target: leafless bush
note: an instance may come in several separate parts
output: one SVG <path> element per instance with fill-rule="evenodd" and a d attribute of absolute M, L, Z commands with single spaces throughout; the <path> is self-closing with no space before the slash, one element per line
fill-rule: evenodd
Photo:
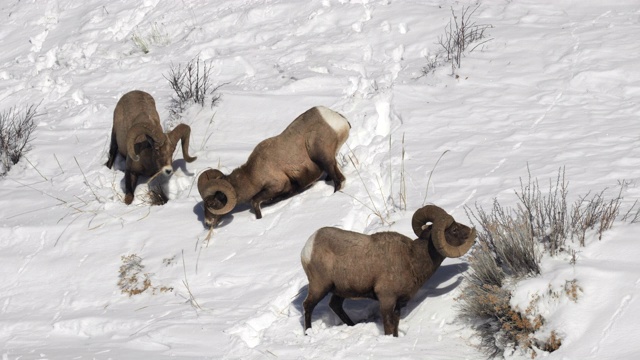
<path fill-rule="evenodd" d="M 516 212 L 517 216 L 525 217 L 530 229 L 530 238 L 534 241 L 536 240 L 544 245 L 551 255 L 556 256 L 560 250 L 564 250 L 564 246 L 567 238 L 569 238 L 570 227 L 568 222 L 567 205 L 568 184 L 565 178 L 565 172 L 563 168 L 559 171 L 554 185 L 550 179 L 549 188 L 547 195 L 543 195 L 537 179 L 533 180 L 528 172 L 528 180 L 526 184 L 520 178 L 521 188 L 520 193 L 516 192 L 517 197 L 520 201 L 519 207 Z"/>
<path fill-rule="evenodd" d="M 140 294 L 148 290 L 151 290 L 153 294 L 168 292 L 173 291 L 173 288 L 164 286 L 152 286 L 150 275 L 152 274 L 144 272 L 145 267 L 142 263 L 142 258 L 135 254 L 126 255 L 121 257 L 122 264 L 119 269 L 119 277 L 118 286 L 123 294 L 128 294 L 131 298 L 131 296 Z"/>
<path fill-rule="evenodd" d="M 455 69 L 461 67 L 461 60 L 466 50 L 472 51 L 479 46 L 491 40 L 489 39 L 477 44 L 471 48 L 470 47 L 473 43 L 486 38 L 486 30 L 493 27 L 492 25 L 478 25 L 472 17 L 479 7 L 472 8 L 467 6 L 463 6 L 459 15 L 451 8 L 452 17 L 445 29 L 445 33 L 438 38 L 438 43 L 442 48 L 446 55 L 446 61 L 451 61 L 452 71 L 452 76 L 455 72 Z"/>
<path fill-rule="evenodd" d="M 24 112 L 20 112 L 14 107 L 0 113 L 0 176 L 4 176 L 10 170 L 13 165 L 17 163 L 26 151 L 28 151 L 28 145 L 32 139 L 31 136 L 36 127 L 34 119 L 37 114 L 37 105 L 29 105 Z"/>
<path fill-rule="evenodd" d="M 178 119 L 190 104 L 196 104 L 205 105 L 205 101 L 208 96 L 212 96 L 210 104 L 212 107 L 222 98 L 216 91 L 223 85 L 213 86 L 211 76 L 212 67 L 210 62 L 201 61 L 199 56 L 189 61 L 185 66 L 171 64 L 169 75 L 165 77 L 169 82 L 175 93 L 169 109 L 172 118 Z"/>
<path fill-rule="evenodd" d="M 622 222 L 623 221 L 631 223 L 635 223 L 640 222 L 640 206 L 636 206 L 639 205 L 637 199 L 634 203 L 625 214 L 622 218 Z"/>
<path fill-rule="evenodd" d="M 439 67 L 443 64 L 440 58 L 440 54 L 438 54 L 426 57 L 427 63 L 421 70 L 422 73 L 421 76 L 426 76 L 434 72 Z"/>
<path fill-rule="evenodd" d="M 503 287 L 485 284 L 481 286 L 469 286 L 463 294 L 456 299 L 461 303 L 461 315 L 467 319 L 475 322 L 475 329 L 481 339 L 481 347 L 488 356 L 493 358 L 502 356 L 505 350 L 512 348 L 517 348 L 528 351 L 535 347 L 549 349 L 553 346 L 546 346 L 547 341 L 537 339 L 531 336 L 544 325 L 545 320 L 538 312 L 536 305 L 537 298 L 532 299 L 527 309 L 518 309 L 510 306 L 511 293 Z M 553 342 L 560 342 L 554 337 Z"/>
<path fill-rule="evenodd" d="M 157 184 L 152 184 L 154 185 L 149 185 L 147 193 L 143 200 L 147 203 L 154 206 L 163 205 L 167 203 L 169 199 L 165 193 L 161 185 Z"/>
<path fill-rule="evenodd" d="M 513 213 L 501 206 L 497 201 L 496 200 L 490 213 L 476 206 L 476 213 L 472 213 L 472 217 L 479 223 L 480 228 L 477 234 L 478 242 L 485 245 L 500 273 L 513 278 L 520 278 L 530 275 L 540 273 L 539 261 L 541 257 L 536 247 L 536 243 L 530 232 L 530 223 L 523 213 Z M 491 263 L 483 259 L 481 262 L 483 267 Z M 502 283 L 490 282 L 494 285 L 499 285 Z"/>
<path fill-rule="evenodd" d="M 545 322 L 533 304 L 524 310 L 510 307 L 511 289 L 515 283 L 524 278 L 540 274 L 540 261 L 544 253 L 554 256 L 564 253 L 568 254 L 572 264 L 576 262 L 576 252 L 567 242 L 577 242 L 579 246 L 585 246 L 586 230 L 595 230 L 601 239 L 603 231 L 610 228 L 618 217 L 622 189 L 611 201 L 605 198 L 605 190 L 592 196 L 581 196 L 570 208 L 567 203 L 568 187 L 564 169 L 560 169 L 554 182 L 550 180 L 548 192 L 542 193 L 537 179 L 532 179 L 530 174 L 527 182 L 521 181 L 520 191 L 514 192 L 519 201 L 515 208 L 503 208 L 496 199 L 491 210 L 487 211 L 476 205 L 475 211 L 467 207 L 467 216 L 480 226 L 477 234 L 478 244 L 469 258 L 471 270 L 466 277 L 459 300 L 460 315 L 472 325 L 480 337 L 482 347 L 490 357 L 501 356 L 505 350 L 518 348 L 525 351 L 535 348 L 550 352 L 556 350 L 561 344 L 561 339 L 554 330 L 547 339 L 535 339 L 534 334 Z M 577 301 L 580 288 L 575 280 L 566 283 L 565 291 L 570 300 Z M 622 219 L 628 221 L 635 219 L 633 213 L 634 205 Z"/>
<path fill-rule="evenodd" d="M 135 30 L 131 37 L 132 42 L 134 43 L 137 48 L 145 54 L 148 54 L 150 51 L 152 46 L 158 45 L 159 46 L 167 46 L 170 42 L 170 38 L 168 33 L 157 24 L 159 23 L 154 23 L 149 30 L 145 34 L 141 33 L 139 28 Z"/>
<path fill-rule="evenodd" d="M 594 195 L 588 200 L 589 194 L 580 198 L 573 206 L 571 214 L 571 230 L 572 236 L 578 240 L 581 246 L 585 246 L 586 231 L 592 229 L 596 229 L 598 233 L 599 239 L 601 239 L 604 231 L 611 228 L 618 215 L 620 206 L 621 193 L 618 193 L 618 196 L 611 200 L 607 200 L 603 197 L 606 189 L 601 192 Z"/>

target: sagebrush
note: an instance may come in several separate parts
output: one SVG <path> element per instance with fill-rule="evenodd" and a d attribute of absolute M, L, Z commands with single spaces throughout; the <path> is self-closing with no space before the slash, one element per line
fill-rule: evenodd
<path fill-rule="evenodd" d="M 451 7 L 451 13 L 452 17 L 449 22 L 445 27 L 444 34 L 438 37 L 438 45 L 440 45 L 444 62 L 450 62 L 451 66 L 451 75 L 455 74 L 455 70 L 461 67 L 462 59 L 465 52 L 471 52 L 479 46 L 492 39 L 487 39 L 486 31 L 493 25 L 479 24 L 472 18 L 479 7 L 472 8 L 464 5 L 458 14 Z M 421 72 L 425 75 L 435 70 L 441 63 L 441 56 L 438 54 L 427 59 L 428 63 Z M 478 42 L 480 39 L 485 41 Z"/>
<path fill-rule="evenodd" d="M 132 34 L 131 39 L 138 49 L 140 49 L 144 54 L 148 54 L 150 51 L 152 46 L 167 46 L 170 42 L 170 37 L 168 33 L 159 27 L 158 23 L 154 23 L 151 27 L 150 30 L 143 34 L 138 29 Z"/>
<path fill-rule="evenodd" d="M 561 336 L 554 330 L 542 336 L 537 333 L 546 322 L 535 306 L 537 299 L 533 299 L 527 309 L 513 308 L 510 304 L 513 289 L 518 281 L 528 277 L 539 275 L 541 271 L 540 262 L 544 255 L 555 256 L 565 254 L 571 263 L 575 263 L 575 246 L 585 246 L 586 235 L 591 229 L 600 239 L 603 232 L 610 228 L 618 217 L 621 199 L 621 190 L 612 199 L 606 199 L 604 190 L 594 195 L 579 196 L 577 201 L 570 205 L 567 200 L 569 191 L 564 169 L 560 169 L 556 178 L 550 181 L 548 190 L 542 191 L 537 179 L 532 179 L 530 174 L 527 182 L 521 181 L 520 190 L 515 192 L 518 201 L 516 207 L 504 207 L 496 200 L 488 211 L 477 205 L 472 209 L 467 207 L 467 213 L 471 220 L 478 225 L 477 244 L 469 259 L 471 271 L 466 275 L 458 304 L 461 317 L 473 327 L 481 340 L 481 348 L 491 357 L 502 356 L 505 351 L 521 350 L 535 356 L 537 350 L 550 352 L 560 348 L 562 341 Z M 576 303 L 581 290 L 575 279 L 567 281 L 563 295 Z"/>
<path fill-rule="evenodd" d="M 171 65 L 169 73 L 165 78 L 169 83 L 175 94 L 172 98 L 171 104 L 169 108 L 170 115 L 174 119 L 180 118 L 187 107 L 193 104 L 205 105 L 205 101 L 210 97 L 210 104 L 212 108 L 222 97 L 216 92 L 222 85 L 214 86 L 211 75 L 212 67 L 211 62 L 201 60 L 199 56 L 184 64 Z"/>
<path fill-rule="evenodd" d="M 169 199 L 164 190 L 160 184 L 149 184 L 147 193 L 143 200 L 150 205 L 156 206 L 163 205 L 167 203 Z"/>
<path fill-rule="evenodd" d="M 14 107 L 0 113 L 0 176 L 6 175 L 13 165 L 17 163 L 29 149 L 29 144 L 32 139 L 32 135 L 37 126 L 34 120 L 37 114 L 37 105 L 28 105 L 22 112 Z"/>
<path fill-rule="evenodd" d="M 126 255 L 121 257 L 122 264 L 119 269 L 119 277 L 118 286 L 122 293 L 130 296 L 141 294 L 147 291 L 151 291 L 154 294 L 173 291 L 173 288 L 164 286 L 153 286 L 150 277 L 152 274 L 144 272 L 145 267 L 142 263 L 142 258 L 135 254 Z"/>

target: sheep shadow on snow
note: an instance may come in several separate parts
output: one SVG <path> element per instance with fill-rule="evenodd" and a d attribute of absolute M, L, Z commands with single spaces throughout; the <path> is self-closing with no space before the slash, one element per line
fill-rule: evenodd
<path fill-rule="evenodd" d="M 234 218 L 233 213 L 246 210 L 250 210 L 250 206 L 248 205 L 241 204 L 230 213 L 226 214 L 222 217 L 220 219 L 215 227 L 215 229 L 221 228 L 226 226 L 233 222 Z M 202 224 L 205 229 L 210 229 L 205 223 L 204 206 L 204 201 L 200 200 L 193 208 L 193 212 L 197 217 L 198 221 Z"/>
<path fill-rule="evenodd" d="M 449 293 L 456 288 L 462 283 L 463 279 L 462 273 L 466 271 L 470 266 L 466 263 L 460 263 L 440 266 L 433 275 L 407 304 L 401 311 L 401 321 L 425 300 L 430 297 L 438 297 Z M 378 301 L 367 299 L 357 299 L 359 300 L 346 299 L 344 303 L 344 308 L 346 312 L 356 324 L 367 322 L 375 322 L 381 334 L 384 334 L 383 324 L 382 324 Z M 313 312 L 312 320 L 320 318 L 330 326 L 335 326 L 344 325 L 337 315 L 333 313 L 328 304 L 331 297 L 331 292 L 317 304 Z M 301 314 L 299 321 L 302 329 L 304 325 L 304 315 L 303 302 L 307 296 L 308 288 L 308 284 L 300 289 L 292 304 Z M 455 278 L 455 281 L 443 287 L 439 286 Z"/>
<path fill-rule="evenodd" d="M 286 207 L 288 203 L 284 203 L 290 199 L 306 192 L 319 183 L 333 187 L 333 181 L 327 178 L 326 174 L 323 174 L 319 180 L 307 187 L 296 192 L 291 193 L 262 203 L 261 206 L 263 210 L 279 203 L 284 207 Z M 229 225 L 234 219 L 233 214 L 245 211 L 249 211 L 255 218 L 255 213 L 249 203 L 244 204 L 239 204 L 230 212 L 221 217 L 218 223 L 215 227 L 217 229 Z M 204 212 L 204 202 L 202 199 L 193 207 L 193 212 L 197 217 L 198 221 L 202 223 L 204 228 L 208 229 L 205 223 Z M 263 216 L 269 215 L 264 212 Z M 123 180 L 121 184 L 125 184 Z M 186 165 L 186 162 L 182 162 Z"/>

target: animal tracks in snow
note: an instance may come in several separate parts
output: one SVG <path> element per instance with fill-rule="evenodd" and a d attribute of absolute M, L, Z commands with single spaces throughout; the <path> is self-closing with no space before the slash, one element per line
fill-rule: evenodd
<path fill-rule="evenodd" d="M 287 321 L 293 318 L 299 319 L 300 315 L 298 311 L 290 311 L 293 306 L 292 302 L 299 290 L 299 281 L 295 280 L 299 275 L 284 282 L 287 288 L 282 289 L 281 294 L 269 302 L 258 307 L 253 315 L 224 331 L 235 336 L 242 340 L 249 348 L 254 348 L 261 343 L 265 332 L 272 328 L 277 329 L 281 321 Z"/>
<path fill-rule="evenodd" d="M 602 343 L 607 339 L 611 332 L 617 321 L 621 318 L 628 307 L 633 297 L 632 295 L 625 295 L 622 299 L 618 308 L 612 316 L 607 325 L 602 331 L 602 337 L 595 346 L 591 349 L 591 354 L 596 354 L 599 350 Z"/>

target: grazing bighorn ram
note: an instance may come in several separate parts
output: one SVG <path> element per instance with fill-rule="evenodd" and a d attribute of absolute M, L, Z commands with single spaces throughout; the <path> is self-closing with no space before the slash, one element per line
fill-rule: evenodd
<path fill-rule="evenodd" d="M 188 149 L 191 128 L 185 124 L 180 124 L 170 132 L 165 134 L 161 126 L 153 97 L 146 92 L 135 90 L 124 94 L 118 102 L 114 111 L 109 157 L 105 165 L 111 169 L 118 152 L 126 158 L 125 175 L 125 201 L 127 205 L 132 202 L 139 175 L 152 176 L 159 173 L 166 177 L 173 175 L 172 157 L 178 141 L 182 142 L 182 151 L 185 161 L 192 162 L 197 158 L 189 156 Z"/>
<path fill-rule="evenodd" d="M 348 138 L 350 125 L 346 118 L 332 110 L 321 106 L 311 108 L 300 115 L 280 134 L 262 141 L 255 148 L 248 158 L 247 162 L 226 175 L 218 170 L 209 169 L 201 174 L 198 179 L 198 190 L 203 200 L 205 211 L 205 225 L 214 227 L 222 216 L 232 211 L 237 204 L 250 203 L 258 219 L 262 218 L 261 203 L 273 203 L 300 192 L 316 181 L 326 172 L 328 179 L 334 182 L 334 191 L 339 190 L 345 178 L 339 169 L 336 160 L 337 151 Z"/>
<path fill-rule="evenodd" d="M 394 232 L 381 232 L 369 235 L 328 227 L 320 228 L 308 239 L 301 253 L 302 265 L 309 281 L 308 294 L 303 303 L 304 313 L 304 331 L 311 327 L 311 315 L 318 302 L 332 291 L 329 306 L 343 322 L 350 326 L 355 325 L 342 308 L 345 298 L 369 298 L 379 301 L 385 335 L 393 334 L 397 338 L 401 310 L 438 268 L 446 257 L 459 257 L 465 254 L 475 242 L 476 230 L 458 223 L 442 209 L 434 205 L 428 205 L 414 212 L 412 220 L 412 227 L 418 239 L 412 241 L 404 235 Z M 433 224 L 424 228 L 429 221 Z"/>

